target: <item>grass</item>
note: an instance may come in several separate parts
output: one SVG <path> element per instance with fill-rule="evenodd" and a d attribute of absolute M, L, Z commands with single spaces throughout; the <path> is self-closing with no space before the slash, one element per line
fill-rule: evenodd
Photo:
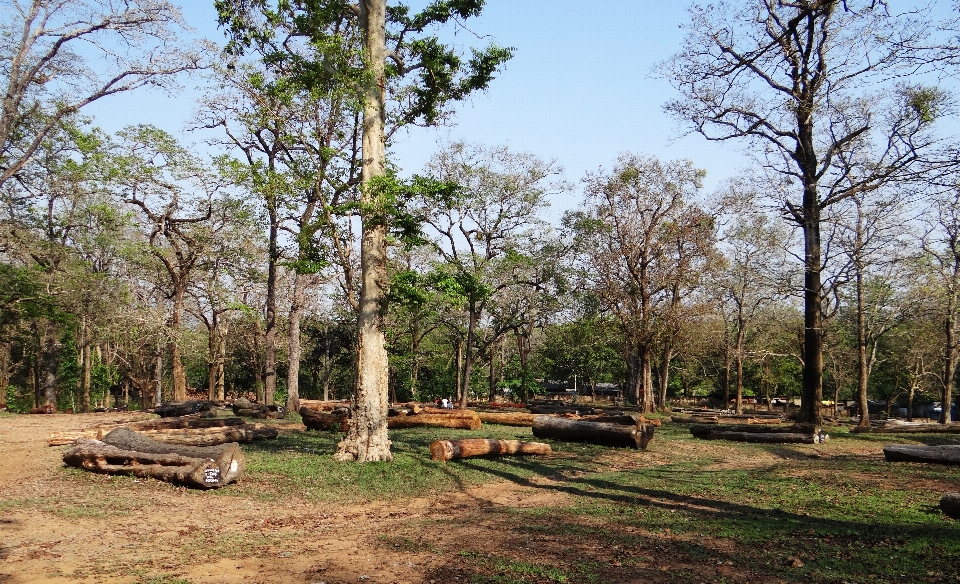
<path fill-rule="evenodd" d="M 248 473 L 238 485 L 206 493 L 184 491 L 185 496 L 240 498 L 272 502 L 300 501 L 342 504 L 385 501 L 402 508 L 405 497 L 435 497 L 485 484 L 507 484 L 526 493 L 550 495 L 550 503 L 529 507 L 498 505 L 462 512 L 427 526 L 413 521 L 407 529 L 380 535 L 375 544 L 383 550 L 444 557 L 444 565 L 425 576 L 425 580 L 488 583 L 594 583 L 623 581 L 732 582 L 764 581 L 867 584 L 960 581 L 960 522 L 944 517 L 937 505 L 944 491 L 960 491 L 960 474 L 956 467 L 885 462 L 878 452 L 889 442 L 957 443 L 960 437 L 851 434 L 840 428 L 827 445 L 761 445 L 693 440 L 684 426 L 664 424 L 646 452 L 552 441 L 555 453 L 548 457 L 477 458 L 443 463 L 429 460 L 429 445 L 432 440 L 477 436 L 476 432 L 423 428 L 390 432 L 394 462 L 357 465 L 333 462 L 339 433 L 284 431 L 278 439 L 244 445 Z M 90 499 L 79 495 L 64 502 L 58 513 L 80 517 L 126 513 L 129 480 L 64 469 L 71 479 L 96 486 Z M 198 535 L 183 542 L 192 553 L 235 558 L 251 541 Z M 484 425 L 483 437 L 531 440 L 531 429 Z M 297 541 L 262 540 L 256 546 L 293 548 Z M 0 509 L 35 505 L 33 500 L 0 501 Z M 115 485 L 117 497 L 103 497 L 102 486 Z M 157 575 L 156 584 L 186 582 Z M 464 534 L 453 541 L 439 536 L 444 533 Z M 158 482 L 150 488 L 176 489 Z"/>

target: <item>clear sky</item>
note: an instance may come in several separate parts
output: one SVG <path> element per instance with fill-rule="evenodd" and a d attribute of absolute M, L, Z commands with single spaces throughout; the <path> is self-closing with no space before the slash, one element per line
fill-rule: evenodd
<path fill-rule="evenodd" d="M 515 56 L 487 91 L 459 105 L 452 128 L 412 129 L 397 136 L 393 159 L 407 175 L 419 171 L 444 140 L 463 140 L 489 145 L 503 144 L 556 161 L 565 169 L 565 177 L 577 187 L 585 172 L 611 167 L 621 152 L 654 155 L 663 159 L 688 158 L 707 171 L 707 189 L 712 189 L 746 163 L 735 144 L 712 144 L 695 135 L 678 139 L 678 130 L 662 112 L 661 105 L 674 95 L 667 82 L 650 77 L 653 65 L 676 52 L 684 35 L 678 26 L 687 20 L 686 1 L 609 0 L 602 3 L 582 0 L 489 0 L 481 18 L 468 21 L 469 28 L 483 39 L 461 30 L 451 40 L 480 46 L 491 40 L 515 48 Z M 187 143 L 199 138 L 181 133 L 198 96 L 186 79 L 184 90 L 171 97 L 148 92 L 110 98 L 87 110 L 105 130 L 113 131 L 129 123 L 150 123 L 182 136 Z M 184 15 L 198 35 L 222 42 L 211 0 L 188 0 L 182 3 Z M 575 205 L 575 197 L 559 197 L 552 206 L 555 215 Z"/>

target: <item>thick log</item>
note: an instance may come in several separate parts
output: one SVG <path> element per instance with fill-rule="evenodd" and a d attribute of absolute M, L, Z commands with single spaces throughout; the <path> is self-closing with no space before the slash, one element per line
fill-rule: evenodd
<path fill-rule="evenodd" d="M 259 424 L 248 424 L 239 418 L 205 419 L 191 416 L 172 418 L 165 418 L 135 422 L 106 424 L 83 430 L 51 433 L 48 445 L 55 446 L 70 444 L 79 438 L 83 438 L 99 440 L 116 427 L 126 427 L 151 436 L 162 442 L 200 446 L 210 446 L 232 442 L 248 442 L 259 439 L 274 438 L 278 435 L 278 430 Z"/>
<path fill-rule="evenodd" d="M 172 417 L 119 424 L 135 430 L 189 429 L 222 427 L 229 426 L 240 426 L 246 424 L 244 420 L 238 417 L 230 418 L 202 418 L 191 416 L 186 416 L 182 417 Z"/>
<path fill-rule="evenodd" d="M 326 401 L 320 400 L 316 400 L 300 399 L 299 403 L 301 408 L 306 407 L 310 409 L 321 411 L 332 411 L 337 408 L 350 408 L 351 404 L 349 400 Z"/>
<path fill-rule="evenodd" d="M 54 407 L 51 405 L 47 405 L 37 408 L 33 408 L 29 410 L 29 414 L 51 414 L 55 413 Z"/>
<path fill-rule="evenodd" d="M 432 459 L 444 461 L 464 458 L 495 455 L 509 455 L 524 454 L 543 455 L 552 453 L 550 445 L 543 443 L 508 440 L 482 439 L 448 440 L 438 440 L 431 443 L 430 448 Z"/>
<path fill-rule="evenodd" d="M 545 415 L 537 415 L 532 426 L 533 436 L 540 438 L 552 438 L 560 440 L 590 442 L 613 446 L 625 446 L 644 450 L 653 437 L 655 427 L 650 424 L 638 423 L 634 425 L 615 424 L 549 416 Z"/>
<path fill-rule="evenodd" d="M 937 423 L 916 423 L 893 420 L 889 420 L 883 426 L 874 426 L 861 428 L 857 427 L 851 429 L 851 432 L 862 433 L 888 433 L 905 434 L 920 433 L 953 434 L 960 433 L 960 423 L 941 424 Z"/>
<path fill-rule="evenodd" d="M 209 412 L 219 407 L 215 402 L 205 401 L 184 401 L 182 402 L 165 402 L 158 407 L 154 408 L 153 412 L 162 418 L 171 417 L 178 417 L 205 412 Z"/>
<path fill-rule="evenodd" d="M 782 419 L 778 417 L 734 417 L 728 416 L 684 415 L 672 414 L 670 418 L 671 422 L 679 424 L 719 424 L 723 425 L 736 424 L 759 425 L 774 425 L 782 423 Z"/>
<path fill-rule="evenodd" d="M 945 445 L 931 446 L 915 445 L 896 444 L 883 447 L 885 459 L 890 462 L 915 462 L 954 465 L 960 464 L 960 445 Z"/>
<path fill-rule="evenodd" d="M 137 432 L 163 443 L 207 447 L 235 442 L 240 443 L 247 443 L 256 440 L 277 438 L 279 432 L 277 428 L 260 424 L 245 424 L 241 426 L 230 426 L 203 428 L 162 429 L 150 430 L 136 430 Z"/>
<path fill-rule="evenodd" d="M 597 413 L 595 409 L 591 407 L 579 407 L 562 404 L 557 406 L 549 405 L 532 405 L 528 406 L 529 411 L 534 414 L 563 414 L 586 415 L 592 415 Z"/>
<path fill-rule="evenodd" d="M 940 501 L 940 507 L 943 513 L 955 519 L 960 519 L 960 493 L 950 492 L 943 495 Z"/>
<path fill-rule="evenodd" d="M 694 425 L 690 427 L 690 433 L 699 439 L 710 440 L 723 440 L 756 443 L 794 443 L 821 444 L 829 441 L 829 435 L 825 433 L 819 428 L 808 424 L 802 425 L 779 426 L 759 425 L 742 425 Z"/>
<path fill-rule="evenodd" d="M 302 418 L 304 424 L 308 430 L 325 430 L 323 431 L 336 430 L 342 432 L 346 432 L 349 424 L 348 417 L 344 415 L 330 414 L 304 406 L 302 406 L 299 412 Z"/>
<path fill-rule="evenodd" d="M 520 426 L 531 427 L 536 414 L 519 412 L 502 413 L 498 412 L 476 412 L 482 423 L 487 423 L 511 426 Z"/>
<path fill-rule="evenodd" d="M 64 453 L 63 460 L 67 465 L 107 474 L 119 474 L 146 477 L 203 489 L 216 488 L 237 481 L 245 470 L 245 458 L 238 444 L 234 443 L 205 448 L 160 443 L 126 428 L 113 429 L 102 441 L 96 440 L 80 439 Z"/>
<path fill-rule="evenodd" d="M 465 410 L 455 410 L 456 414 L 436 414 L 424 413 L 413 415 L 391 417 L 387 419 L 389 429 L 398 429 L 422 426 L 444 427 L 444 428 L 478 430 L 481 426 L 481 422 L 476 412 Z"/>

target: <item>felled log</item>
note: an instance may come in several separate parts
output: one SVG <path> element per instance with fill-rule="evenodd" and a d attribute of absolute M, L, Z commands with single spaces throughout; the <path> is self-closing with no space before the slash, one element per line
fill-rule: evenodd
<path fill-rule="evenodd" d="M 239 418 L 205 419 L 193 417 L 178 417 L 117 424 L 110 424 L 84 430 L 52 433 L 48 441 L 50 447 L 69 444 L 80 438 L 100 440 L 116 427 L 126 427 L 165 443 L 201 446 L 211 446 L 233 442 L 249 442 L 254 440 L 276 438 L 278 434 L 278 429 L 258 424 L 248 424 Z"/>
<path fill-rule="evenodd" d="M 862 428 L 858 427 L 851 428 L 851 432 L 860 433 L 901 433 L 905 434 L 920 433 L 953 434 L 960 433 L 960 423 L 941 424 L 937 423 L 921 423 L 907 422 L 896 420 L 889 420 L 881 426 L 871 426 Z"/>
<path fill-rule="evenodd" d="M 931 446 L 915 445 L 896 444 L 883 447 L 885 459 L 890 462 L 914 462 L 956 465 L 960 464 L 960 445 L 943 445 Z"/>
<path fill-rule="evenodd" d="M 320 400 L 314 400 L 304 399 L 300 398 L 300 408 L 305 407 L 320 411 L 331 411 L 337 408 L 349 408 L 351 403 L 347 400 L 328 401 Z"/>
<path fill-rule="evenodd" d="M 233 402 L 232 409 L 235 416 L 249 417 L 259 419 L 283 419 L 286 415 L 286 410 L 283 406 L 275 404 L 268 405 L 251 402 L 242 397 Z"/>
<path fill-rule="evenodd" d="M 387 418 L 388 429 L 398 429 L 422 426 L 442 427 L 446 428 L 476 430 L 481 427 L 481 421 L 476 412 L 468 410 L 452 410 L 451 413 L 438 414 L 426 413 L 411 415 L 391 417 Z"/>
<path fill-rule="evenodd" d="M 783 423 L 781 417 L 770 417 L 766 416 L 762 417 L 739 417 L 715 415 L 693 415 L 671 414 L 670 420 L 674 423 L 681 424 L 717 424 L 722 425 L 737 424 L 760 425 L 774 425 Z"/>
<path fill-rule="evenodd" d="M 105 474 L 131 475 L 139 477 L 148 477 L 202 489 L 217 488 L 236 481 L 241 477 L 245 469 L 245 458 L 238 444 L 232 443 L 209 447 L 199 447 L 167 444 L 153 440 L 127 428 L 121 427 L 113 430 L 101 440 L 80 439 L 62 455 L 64 462 L 71 466 Z"/>
<path fill-rule="evenodd" d="M 29 410 L 29 414 L 53 414 L 55 411 L 52 405 L 47 405 L 37 408 L 33 408 Z"/>
<path fill-rule="evenodd" d="M 531 427 L 537 414 L 518 412 L 503 413 L 497 412 L 476 412 L 482 423 L 488 423 L 512 426 L 520 426 Z"/>
<path fill-rule="evenodd" d="M 201 401 L 189 400 L 191 401 L 173 402 L 163 402 L 159 407 L 154 408 L 153 412 L 162 418 L 183 416 L 211 411 L 219 406 L 216 403 L 208 401 Z"/>
<path fill-rule="evenodd" d="M 950 492 L 943 495 L 940 501 L 940 508 L 944 514 L 956 519 L 960 519 L 960 493 L 954 492 Z"/>
<path fill-rule="evenodd" d="M 527 454 L 543 455 L 552 453 L 550 445 L 543 443 L 508 440 L 479 439 L 447 440 L 437 440 L 430 444 L 431 459 L 444 461 L 464 458 L 495 455 L 504 455 Z"/>
<path fill-rule="evenodd" d="M 347 415 L 330 414 L 303 406 L 299 412 L 302 418 L 304 424 L 308 430 L 325 430 L 323 431 L 335 430 L 346 433 L 349 423 Z"/>
<path fill-rule="evenodd" d="M 697 438 L 707 440 L 723 440 L 756 443 L 794 443 L 821 444 L 829 441 L 829 435 L 813 425 L 806 424 L 804 425 L 780 426 L 758 425 L 695 425 L 690 427 L 690 433 Z"/>
<path fill-rule="evenodd" d="M 557 406 L 551 405 L 529 405 L 528 410 L 534 414 L 563 414 L 586 415 L 592 415 L 596 413 L 595 409 L 591 407 L 579 407 L 567 405 L 562 404 Z"/>
<path fill-rule="evenodd" d="M 654 425 L 639 422 L 633 425 L 608 423 L 539 415 L 534 418 L 532 427 L 533 435 L 539 438 L 552 438 L 560 440 L 596 443 L 613 446 L 626 446 L 638 449 L 645 449 L 654 436 Z"/>

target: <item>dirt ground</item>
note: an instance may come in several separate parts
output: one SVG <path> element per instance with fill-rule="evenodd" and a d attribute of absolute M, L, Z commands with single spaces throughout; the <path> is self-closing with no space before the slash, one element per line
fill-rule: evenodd
<path fill-rule="evenodd" d="M 273 504 L 185 489 L 150 481 L 124 481 L 105 491 L 117 501 L 90 501 L 92 489 L 65 479 L 61 453 L 67 448 L 46 446 L 52 431 L 78 430 L 103 423 L 136 418 L 137 414 L 108 413 L 77 415 L 38 415 L 0 418 L 0 583 L 107 583 L 187 580 L 193 583 L 411 583 L 442 582 L 436 578 L 448 560 L 433 547 L 466 535 L 447 530 L 429 535 L 430 546 L 388 544 L 390 533 L 409 533 L 408 526 L 448 517 L 452 509 L 466 516 L 499 506 L 542 506 L 560 503 L 561 495 L 504 483 L 445 495 L 442 499 L 417 499 L 405 501 L 402 509 L 383 503 L 358 506 L 333 506 L 307 503 Z M 495 525 L 470 525 L 469 537 L 496 539 Z M 95 475 L 97 480 L 117 481 L 111 477 Z"/>

